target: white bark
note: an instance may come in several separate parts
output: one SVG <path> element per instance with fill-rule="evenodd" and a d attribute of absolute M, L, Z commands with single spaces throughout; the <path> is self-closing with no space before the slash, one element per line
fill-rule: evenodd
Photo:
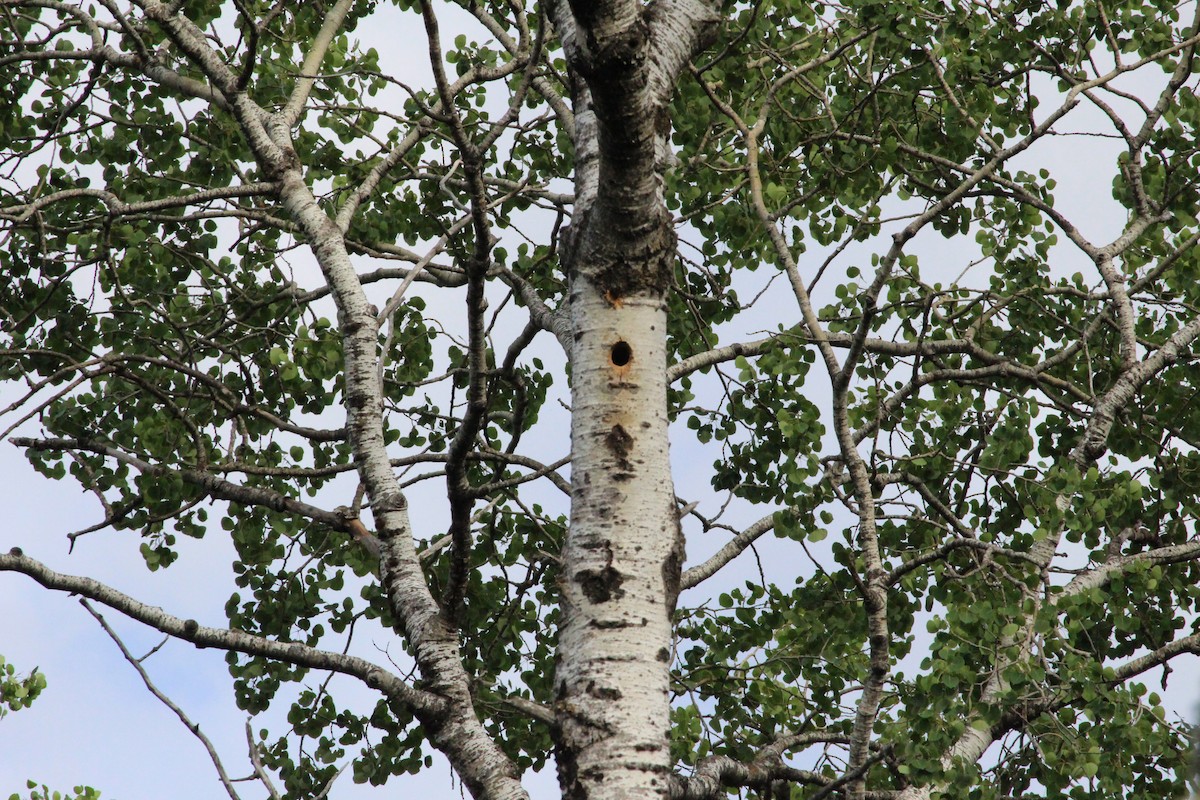
<path fill-rule="evenodd" d="M 383 400 L 378 375 L 378 323 L 350 261 L 342 234 L 336 224 L 321 210 L 297 171 L 283 178 L 281 192 L 284 204 L 309 236 L 311 248 L 325 276 L 337 304 L 343 341 L 347 428 L 359 473 L 367 489 L 382 548 L 381 570 L 390 605 L 431 690 L 449 701 L 450 710 L 438 718 L 422 718 L 433 744 L 447 756 L 474 797 L 501 800 L 526 798 L 516 768 L 484 729 L 475 712 L 456 633 L 441 612 L 428 587 L 414 547 L 406 501 L 390 463 L 383 432 Z"/>
<path fill-rule="evenodd" d="M 455 631 L 447 622 L 428 588 L 413 544 L 407 504 L 389 460 L 383 430 L 383 398 L 379 382 L 378 323 L 351 261 L 341 229 L 320 207 L 304 179 L 300 161 L 293 148 L 287 119 L 270 115 L 234 88 L 236 80 L 203 38 L 185 19 L 171 15 L 162 4 L 149 4 L 146 13 L 168 27 L 185 52 L 233 99 L 231 106 L 263 171 L 277 182 L 279 200 L 303 232 L 326 280 L 337 308 L 343 338 L 346 427 L 361 480 L 366 487 L 382 547 L 382 571 L 389 602 L 424 677 L 432 691 L 448 702 L 444 714 L 418 714 L 434 745 L 447 756 L 474 797 L 501 800 L 526 798 L 516 768 L 485 730 L 476 715 Z"/>
<path fill-rule="evenodd" d="M 657 298 L 636 298 L 610 304 L 597 291 L 584 289 L 574 299 L 572 524 L 564 554 L 563 599 L 564 621 L 559 644 L 562 655 L 556 677 L 558 717 L 570 752 L 559 756 L 565 789 L 585 792 L 588 798 L 665 796 L 669 788 L 669 676 L 671 628 L 682 550 L 668 461 L 665 362 L 665 307 Z"/>
<path fill-rule="evenodd" d="M 623 0 L 556 6 L 554 18 L 571 65 L 577 75 L 575 145 L 582 158 L 576 176 L 576 208 L 563 258 L 569 274 L 572 329 L 572 519 L 562 558 L 562 622 L 556 678 L 556 715 L 561 729 L 557 757 L 564 795 L 575 800 L 667 797 L 671 785 L 669 684 L 673 609 L 678 595 L 683 549 L 668 456 L 666 305 L 677 245 L 662 195 L 658 168 L 664 115 L 679 72 L 711 31 L 714 17 L 703 5 L 685 0 L 649 7 Z"/>

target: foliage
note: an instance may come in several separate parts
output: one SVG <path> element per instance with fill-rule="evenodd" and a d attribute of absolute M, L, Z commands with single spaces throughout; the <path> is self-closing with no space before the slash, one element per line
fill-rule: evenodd
<path fill-rule="evenodd" d="M 57 791 L 51 791 L 46 785 L 40 785 L 35 781 L 27 781 L 27 788 L 31 790 L 27 800 L 99 800 L 100 792 L 85 786 L 76 786 L 70 794 Z M 21 796 L 16 793 L 10 795 L 9 800 L 21 800 Z"/>
<path fill-rule="evenodd" d="M 28 676 L 18 676 L 15 666 L 0 656 L 0 719 L 10 711 L 16 711 L 29 707 L 47 686 L 44 675 L 35 669 Z"/>
<path fill-rule="evenodd" d="M 1182 791 L 1188 737 L 1150 685 L 1167 684 L 1170 660 L 1200 652 L 1200 413 L 1196 342 L 1200 332 L 1195 5 L 1146 0 L 1072 2 L 721 2 L 722 30 L 676 87 L 663 192 L 681 242 L 668 304 L 669 411 L 688 560 L 675 626 L 672 751 L 680 782 L 716 773 L 728 788 L 790 785 L 794 799 L 872 791 L 875 797 L 1171 797 Z M 298 174 L 334 227 L 381 324 L 375 347 L 388 458 L 412 498 L 416 555 L 433 598 L 465 597 L 451 616 L 481 725 L 520 773 L 552 764 L 562 545 L 568 526 L 567 354 L 557 342 L 570 303 L 562 264 L 578 186 L 577 75 L 567 64 L 545 3 L 134 3 L 134 8 L 4 1 L 0 97 L 4 274 L 0 284 L 0 379 L 13 386 L 3 428 L 41 475 L 82 485 L 99 503 L 95 528 L 135 532 L 148 570 L 184 570 L 179 537 L 228 539 L 238 552 L 224 609 L 230 631 L 315 652 L 376 654 L 369 643 L 390 638 L 401 679 L 419 658 L 368 550 L 356 546 L 339 505 L 372 520 L 346 414 L 359 401 L 347 381 L 347 313 L 334 305 L 324 249 L 283 189 Z M 316 797 L 350 760 L 354 781 L 376 784 L 425 768 L 438 743 L 417 709 L 388 694 L 366 709 L 339 700 L 323 678 L 333 663 L 245 646 L 227 647 L 238 706 L 250 717 L 286 702 L 286 728 L 261 732 L 258 756 L 288 797 Z M 305 110 L 284 122 L 299 165 L 275 168 L 253 136 L 284 118 L 296 97 Z M 337 11 L 346 12 L 309 89 L 297 67 Z M 442 80 L 379 42 L 425 35 Z M 41 690 L 7 668 L 3 702 L 16 709 Z M 186 47 L 192 25 L 234 82 Z M 1109 196 L 1074 188 L 1100 174 Z M 451 534 L 462 523 L 470 533 L 466 554 Z M 13 555 L 3 568 L 36 570 Z"/>

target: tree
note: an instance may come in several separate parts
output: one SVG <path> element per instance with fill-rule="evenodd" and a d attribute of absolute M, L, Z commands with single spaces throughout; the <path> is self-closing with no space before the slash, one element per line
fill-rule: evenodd
<path fill-rule="evenodd" d="M 553 764 L 565 798 L 717 798 L 732 790 L 795 798 L 1171 797 L 1183 788 L 1187 731 L 1144 685 L 1199 649 L 1197 339 L 1200 335 L 1195 50 L 1200 33 L 1197 5 L 1147 0 L 787 3 L 621 2 L 259 2 L 3 0 L 4 281 L 0 282 L 0 377 L 11 383 L 4 436 L 48 479 L 70 479 L 97 498 L 98 521 L 68 539 L 139 548 L 149 569 L 188 570 L 177 537 L 228 538 L 238 550 L 223 627 L 178 617 L 14 548 L 0 567 L 121 613 L 180 642 L 227 651 L 239 705 L 250 717 L 287 702 L 289 726 L 255 741 L 254 772 L 292 797 L 321 795 L 348 761 L 355 780 L 380 784 L 443 752 L 473 798 L 523 798 L 522 774 Z M 324 676 L 354 677 L 379 696 L 374 709 L 338 704 Z M 402 62 L 416 21 L 428 53 L 427 81 Z M 397 646 L 389 664 L 363 642 L 386 634 Z"/>

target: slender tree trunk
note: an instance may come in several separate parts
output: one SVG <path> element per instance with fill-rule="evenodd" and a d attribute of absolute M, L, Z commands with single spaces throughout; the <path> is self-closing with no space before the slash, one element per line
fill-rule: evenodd
<path fill-rule="evenodd" d="M 665 368 L 665 309 L 662 294 L 649 292 L 613 302 L 588 278 L 575 278 L 572 305 L 574 323 L 572 521 L 564 555 L 562 654 L 557 675 L 558 710 L 567 752 L 560 767 L 566 797 L 665 797 L 671 764 L 669 756 L 669 668 L 671 660 L 671 616 L 677 594 L 682 548 L 668 459 Z"/>
<path fill-rule="evenodd" d="M 671 619 L 678 593 L 683 551 L 668 454 L 666 355 L 667 304 L 677 244 L 656 166 L 665 143 L 662 128 L 677 75 L 715 27 L 712 11 L 692 0 L 662 0 L 652 8 L 624 0 L 558 4 L 554 19 L 576 76 L 576 208 L 562 258 L 569 274 L 572 333 L 572 517 L 562 560 L 562 616 L 556 684 L 556 710 L 561 732 L 558 757 L 563 796 L 575 800 L 667 797 L 671 772 L 669 682 L 672 657 Z"/>

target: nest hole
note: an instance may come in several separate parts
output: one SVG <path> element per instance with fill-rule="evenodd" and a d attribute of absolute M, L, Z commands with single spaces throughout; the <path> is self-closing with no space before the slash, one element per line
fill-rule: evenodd
<path fill-rule="evenodd" d="M 632 359 L 632 348 L 626 341 L 619 341 L 611 347 L 611 361 L 614 366 L 623 367 L 629 364 Z"/>

